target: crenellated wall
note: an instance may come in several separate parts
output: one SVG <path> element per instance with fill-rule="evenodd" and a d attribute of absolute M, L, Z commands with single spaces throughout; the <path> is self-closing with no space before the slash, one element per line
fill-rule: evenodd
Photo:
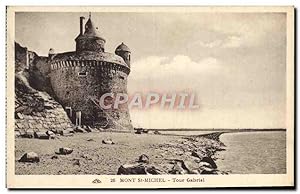
<path fill-rule="evenodd" d="M 112 110 L 102 110 L 99 106 L 95 105 L 91 98 L 95 98 L 99 99 L 105 93 L 127 93 L 127 77 L 130 71 L 127 67 L 114 63 L 102 61 L 81 61 L 70 60 L 66 61 L 52 61 L 50 65 L 51 71 L 50 78 L 51 76 L 51 84 L 56 96 L 65 109 L 70 106 L 72 110 L 72 115 L 69 115 L 72 121 L 75 122 L 75 112 L 81 111 L 82 117 L 82 124 L 87 125 L 111 128 L 121 130 L 131 130 L 132 126 L 130 120 L 129 111 L 127 106 L 123 106 L 122 109 Z"/>

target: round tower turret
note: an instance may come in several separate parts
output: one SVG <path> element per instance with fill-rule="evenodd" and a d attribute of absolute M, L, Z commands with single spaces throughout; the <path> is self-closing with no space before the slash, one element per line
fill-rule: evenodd
<path fill-rule="evenodd" d="M 95 28 L 93 23 L 91 19 L 91 15 L 90 15 L 88 20 L 85 25 L 84 30 L 85 30 L 83 34 L 83 23 L 84 17 L 80 17 L 80 34 L 76 37 L 75 42 L 76 40 L 76 51 L 89 51 L 104 52 L 105 48 L 104 49 L 106 40 L 100 36 L 98 31 L 97 29 L 99 28 Z"/>
<path fill-rule="evenodd" d="M 131 51 L 130 51 L 129 47 L 122 42 L 116 49 L 115 52 L 115 54 L 123 58 L 124 62 L 130 67 L 130 60 L 131 56 L 129 55 L 131 55 Z"/>
<path fill-rule="evenodd" d="M 90 16 L 84 26 L 85 17 L 80 17 L 80 32 L 76 39 L 76 52 L 55 53 L 48 62 L 51 70 L 50 75 L 51 85 L 54 93 L 57 99 L 66 110 L 72 110 L 69 117 L 74 124 L 90 126 L 98 128 L 125 130 L 133 130 L 130 118 L 129 110 L 127 104 L 124 104 L 117 109 L 106 109 L 98 105 L 99 101 L 102 96 L 107 93 L 118 94 L 127 94 L 127 79 L 130 72 L 129 64 L 130 62 L 130 50 L 126 45 L 122 44 L 115 51 L 117 55 L 104 51 L 105 40 L 99 34 L 92 21 Z"/>
<path fill-rule="evenodd" d="M 48 58 L 51 59 L 52 59 L 55 54 L 55 50 L 52 48 L 50 48 L 48 54 Z"/>

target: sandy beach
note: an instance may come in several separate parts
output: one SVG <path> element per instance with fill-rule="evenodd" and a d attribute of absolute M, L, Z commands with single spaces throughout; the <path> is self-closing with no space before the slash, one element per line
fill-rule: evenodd
<path fill-rule="evenodd" d="M 149 165 L 155 166 L 163 174 L 169 174 L 174 168 L 174 161 L 184 161 L 185 164 L 191 171 L 196 172 L 199 168 L 199 164 L 204 156 L 209 156 L 216 161 L 217 157 L 216 152 L 223 150 L 224 145 L 219 141 L 205 137 L 144 134 L 105 132 L 94 132 L 90 133 L 77 133 L 70 137 L 59 136 L 54 139 L 47 140 L 23 138 L 16 138 L 15 144 L 16 168 L 15 166 L 16 174 L 31 174 L 35 175 L 42 174 L 52 175 L 65 174 L 105 174 L 110 175 L 117 174 L 120 165 L 136 163 L 140 155 L 144 154 L 149 157 Z M 28 152 L 34 152 L 38 154 L 41 162 L 35 163 L 27 163 L 18 161 L 23 154 Z M 66 155 L 57 155 L 56 153 L 60 147 L 67 147 L 73 149 L 73 153 Z M 102 141 L 110 138 L 116 144 L 103 144 Z"/>

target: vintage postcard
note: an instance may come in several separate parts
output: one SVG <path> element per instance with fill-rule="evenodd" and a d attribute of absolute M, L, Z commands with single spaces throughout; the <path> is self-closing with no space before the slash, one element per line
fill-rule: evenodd
<path fill-rule="evenodd" d="M 43 7 L 7 6 L 7 13 L 7 162 L 7 188 L 199 188 L 232 187 L 294 187 L 294 7 L 103 7 Z"/>

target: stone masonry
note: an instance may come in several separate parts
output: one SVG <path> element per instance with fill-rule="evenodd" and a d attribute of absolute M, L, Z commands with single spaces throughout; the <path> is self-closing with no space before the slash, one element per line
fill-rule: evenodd
<path fill-rule="evenodd" d="M 80 18 L 80 32 L 76 39 L 76 51 L 61 53 L 55 53 L 52 48 L 48 58 L 48 66 L 50 69 L 50 79 L 52 88 L 55 96 L 59 103 L 66 109 L 68 109 L 68 115 L 73 123 L 85 125 L 97 128 L 101 128 L 115 130 L 129 131 L 133 129 L 130 118 L 128 107 L 126 105 L 121 108 L 108 110 L 102 108 L 90 99 L 99 99 L 104 93 L 118 93 L 127 94 L 127 78 L 130 72 L 130 49 L 123 43 L 116 48 L 116 54 L 105 52 L 105 46 L 106 40 L 100 36 L 94 25 L 90 16 L 83 30 L 83 17 Z"/>
<path fill-rule="evenodd" d="M 35 52 L 30 51 L 26 48 L 21 46 L 17 43 L 15 45 L 15 89 L 15 108 L 16 130 L 22 134 L 28 131 L 49 131 L 66 130 L 77 125 L 81 125 L 110 130 L 122 130 L 129 131 L 133 129 L 127 105 L 123 106 L 119 109 L 104 110 L 93 102 L 91 98 L 99 99 L 105 93 L 120 93 L 127 94 L 127 77 L 130 72 L 130 49 L 123 43 L 116 48 L 115 53 L 116 54 L 105 52 L 105 46 L 106 40 L 99 35 L 95 28 L 90 16 L 83 29 L 83 17 L 80 18 L 80 33 L 76 38 L 76 51 L 61 53 L 55 53 L 54 49 L 50 49 L 47 57 L 38 56 Z"/>

